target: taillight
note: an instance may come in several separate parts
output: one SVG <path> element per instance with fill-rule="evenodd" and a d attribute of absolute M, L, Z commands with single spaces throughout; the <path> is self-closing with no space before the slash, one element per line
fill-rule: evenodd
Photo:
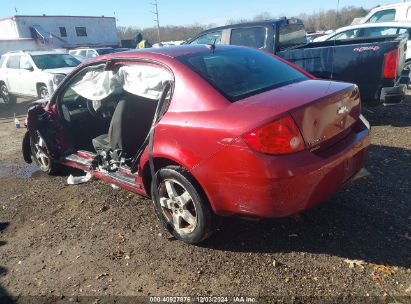
<path fill-rule="evenodd" d="M 385 55 L 384 74 L 384 78 L 396 78 L 397 74 L 398 60 L 398 49 L 386 53 L 388 54 Z"/>
<path fill-rule="evenodd" d="M 357 85 L 354 85 L 354 87 L 351 93 L 351 94 L 350 98 L 355 100 L 356 99 L 360 98 L 360 94 L 359 89 Z"/>
<path fill-rule="evenodd" d="M 300 132 L 293 119 L 289 115 L 261 127 L 255 129 L 242 135 L 242 137 L 252 149 L 256 150 L 256 151 L 268 154 L 287 154 L 303 150 L 305 147 L 303 139 Z"/>

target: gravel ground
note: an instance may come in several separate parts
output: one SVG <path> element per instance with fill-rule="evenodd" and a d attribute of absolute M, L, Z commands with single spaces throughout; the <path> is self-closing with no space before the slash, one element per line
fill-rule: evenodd
<path fill-rule="evenodd" d="M 364 114 L 372 124 L 372 143 L 367 164 L 371 176 L 349 184 L 327 202 L 316 208 L 290 218 L 252 222 L 234 218 L 225 219 L 221 228 L 212 238 L 199 246 L 188 245 L 171 238 L 161 229 L 150 201 L 123 190 L 116 190 L 97 180 L 77 186 L 65 186 L 67 176 L 49 177 L 36 171 L 35 167 L 25 165 L 20 152 L 20 145 L 24 130 L 13 128 L 13 113 L 20 117 L 25 114 L 27 102 L 21 101 L 12 108 L 0 103 L 0 296 L 0 302 L 8 300 L 7 296 L 33 301 L 29 296 L 43 296 L 39 301 L 86 301 L 106 296 L 211 296 L 252 296 L 297 297 L 303 301 L 325 300 L 357 303 L 363 300 L 373 303 L 378 300 L 388 303 L 411 303 L 411 100 L 411 96 L 404 104 L 394 107 L 364 108 Z"/>

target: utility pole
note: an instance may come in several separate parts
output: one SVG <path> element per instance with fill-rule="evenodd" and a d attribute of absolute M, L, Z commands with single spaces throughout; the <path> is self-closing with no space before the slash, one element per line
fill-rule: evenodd
<path fill-rule="evenodd" d="M 158 12 L 158 5 L 157 0 L 155 0 L 155 2 L 150 4 L 154 6 L 155 10 L 154 13 L 152 10 L 151 13 L 153 13 L 155 16 L 157 18 L 153 20 L 156 22 L 157 22 L 158 41 L 159 44 L 161 42 L 160 33 L 159 15 Z"/>

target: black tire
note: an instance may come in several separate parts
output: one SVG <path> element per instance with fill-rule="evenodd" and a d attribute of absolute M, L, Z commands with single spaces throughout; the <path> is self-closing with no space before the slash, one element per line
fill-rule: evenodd
<path fill-rule="evenodd" d="M 7 86 L 4 83 L 0 85 L 0 94 L 5 104 L 12 105 L 10 104 L 15 104 L 17 100 L 16 96 L 13 95 L 9 93 Z"/>
<path fill-rule="evenodd" d="M 38 98 L 43 99 L 45 99 L 49 97 L 49 93 L 48 89 L 46 85 L 43 84 L 38 87 Z"/>
<path fill-rule="evenodd" d="M 169 166 L 159 170 L 156 175 L 157 179 L 158 187 L 156 188 L 153 181 L 151 187 L 151 193 L 157 214 L 163 227 L 171 233 L 175 238 L 190 244 L 196 244 L 201 242 L 210 237 L 216 228 L 218 220 L 217 216 L 213 212 L 207 198 L 201 188 L 189 172 L 178 166 Z M 174 194 L 177 194 L 173 200 L 170 196 L 166 184 L 173 183 Z M 179 224 L 180 228 L 175 225 L 174 217 L 180 217 Z M 169 205 L 166 201 L 173 205 L 172 209 L 167 207 L 163 207 L 160 201 L 165 205 Z M 188 212 L 195 220 L 195 224 L 189 224 L 193 219 L 187 216 Z M 181 198 L 183 193 L 186 198 L 190 197 L 184 205 L 183 202 L 185 199 Z M 184 218 L 190 218 L 189 222 Z"/>
<path fill-rule="evenodd" d="M 42 153 L 42 149 L 48 153 L 48 149 L 44 140 L 43 140 L 38 132 L 36 132 L 35 136 L 30 138 L 30 146 L 32 159 L 42 172 L 46 173 L 49 175 L 55 175 L 61 171 L 61 165 L 52 160 L 44 153 Z M 42 148 L 40 150 L 39 146 Z"/>
<path fill-rule="evenodd" d="M 409 76 L 411 77 L 411 60 L 410 60 L 406 62 L 403 69 L 406 70 L 410 71 L 409 72 Z M 411 88 L 411 84 L 406 87 Z"/>

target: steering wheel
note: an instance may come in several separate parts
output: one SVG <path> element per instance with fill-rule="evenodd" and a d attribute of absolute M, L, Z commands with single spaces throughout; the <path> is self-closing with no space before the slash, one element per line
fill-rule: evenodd
<path fill-rule="evenodd" d="M 93 101 L 91 100 L 87 100 L 86 102 L 87 108 L 92 117 L 102 116 L 102 114 L 104 111 L 103 103 L 100 100 L 101 104 L 100 106 L 96 111 L 95 108 L 93 106 Z"/>

